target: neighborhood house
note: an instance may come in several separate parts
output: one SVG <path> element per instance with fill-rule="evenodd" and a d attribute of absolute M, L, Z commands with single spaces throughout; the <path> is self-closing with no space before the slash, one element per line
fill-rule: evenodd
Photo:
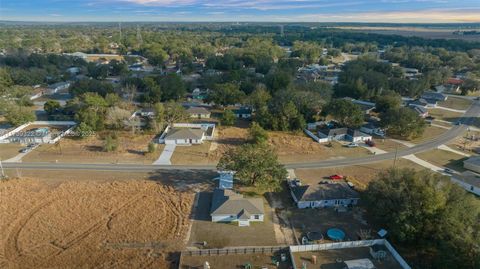
<path fill-rule="evenodd" d="M 337 181 L 327 180 L 323 181 L 318 184 L 308 185 L 301 185 L 300 181 L 296 180 L 291 184 L 289 184 L 292 197 L 298 208 L 315 208 L 336 207 L 341 206 L 345 207 L 357 204 L 360 197 L 358 193 L 349 186 L 346 182 L 341 181 L 335 182 Z"/>
<path fill-rule="evenodd" d="M 210 213 L 211 213 L 212 222 L 238 222 L 238 226 L 249 226 L 251 222 L 263 222 L 264 218 L 264 213 L 263 200 L 260 198 L 245 198 L 241 195 L 229 189 L 218 189 L 218 188 L 213 191 L 212 204 Z"/>
<path fill-rule="evenodd" d="M 48 86 L 48 90 L 47 93 L 49 94 L 53 94 L 57 93 L 57 92 L 62 90 L 67 89 L 69 88 L 70 84 L 69 82 L 59 82 Z"/>
<path fill-rule="evenodd" d="M 320 143 L 337 140 L 342 140 L 351 142 L 355 142 L 371 140 L 372 136 L 364 133 L 358 130 L 353 129 L 349 128 L 336 128 L 332 129 L 325 129 L 321 130 L 318 132 L 319 138 L 320 138 L 318 142 Z"/>
<path fill-rule="evenodd" d="M 186 111 L 190 116 L 192 118 L 203 119 L 210 118 L 211 114 L 209 110 L 203 107 L 189 107 Z"/>
<path fill-rule="evenodd" d="M 238 109 L 233 110 L 234 113 L 237 118 L 244 119 L 250 119 L 252 116 L 252 110 L 251 108 L 243 107 Z"/>
<path fill-rule="evenodd" d="M 165 131 L 159 139 L 159 143 L 172 144 L 179 145 L 183 145 L 202 144 L 206 140 L 212 140 L 214 136 L 215 124 L 173 124 L 172 128 L 171 126 L 167 127 Z"/>

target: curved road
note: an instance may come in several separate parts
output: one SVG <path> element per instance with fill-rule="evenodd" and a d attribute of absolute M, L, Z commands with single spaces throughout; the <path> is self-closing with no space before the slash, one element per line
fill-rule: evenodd
<path fill-rule="evenodd" d="M 371 163 L 393 159 L 430 150 L 447 143 L 467 130 L 469 124 L 472 124 L 474 120 L 480 116 L 480 102 L 475 100 L 458 123 L 460 125 L 455 125 L 446 132 L 435 138 L 427 142 L 396 152 L 392 152 L 376 155 L 353 158 L 328 160 L 312 162 L 296 163 L 285 163 L 286 168 L 321 168 L 346 166 Z M 215 169 L 215 165 L 153 165 L 131 164 L 90 164 L 68 163 L 3 163 L 3 167 L 7 169 L 9 168 L 30 169 L 35 170 L 39 169 L 48 170 L 84 170 L 107 171 L 144 172 L 149 172 L 157 170 L 211 170 Z"/>

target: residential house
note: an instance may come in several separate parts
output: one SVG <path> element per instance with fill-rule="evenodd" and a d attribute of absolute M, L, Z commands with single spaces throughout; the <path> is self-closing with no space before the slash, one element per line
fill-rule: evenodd
<path fill-rule="evenodd" d="M 155 110 L 156 109 L 150 108 L 142 108 L 142 109 L 136 112 L 136 115 L 144 117 L 148 117 L 150 118 L 154 117 L 156 113 Z"/>
<path fill-rule="evenodd" d="M 203 119 L 210 118 L 211 114 L 209 110 L 204 107 L 199 107 L 191 106 L 193 107 L 189 107 L 186 111 L 190 116 L 192 118 Z"/>
<path fill-rule="evenodd" d="M 43 128 L 38 128 L 32 129 L 25 131 L 20 131 L 6 138 L 6 140 L 10 142 L 11 143 L 17 143 L 26 144 L 35 143 L 39 144 L 48 143 L 52 138 L 51 132 L 50 132 L 49 128 L 45 127 Z"/>
<path fill-rule="evenodd" d="M 198 88 L 195 88 L 192 92 L 191 96 L 193 100 L 194 99 L 201 100 L 205 100 L 207 98 L 209 91 L 209 89 L 205 90 L 202 90 Z"/>
<path fill-rule="evenodd" d="M 441 93 L 430 91 L 426 91 L 421 95 L 421 99 L 422 98 L 426 100 L 444 101 L 446 101 L 448 97 L 448 96 Z"/>
<path fill-rule="evenodd" d="M 343 207 L 355 205 L 357 204 L 360 198 L 359 194 L 354 190 L 344 181 L 325 180 L 316 184 L 308 185 L 294 184 L 290 185 L 290 192 L 298 208 L 315 208 L 336 207 L 343 206 Z"/>
<path fill-rule="evenodd" d="M 366 134 L 376 135 L 381 136 L 385 136 L 385 130 L 379 127 L 373 123 L 367 123 L 360 128 L 360 132 L 362 132 Z"/>
<path fill-rule="evenodd" d="M 418 99 L 408 102 L 408 106 L 412 107 L 413 106 L 422 107 L 426 109 L 427 108 L 433 108 L 437 106 L 438 102 L 437 100 L 433 99 L 427 99 L 421 98 L 419 99 Z"/>
<path fill-rule="evenodd" d="M 335 128 L 333 129 L 325 129 L 318 131 L 318 134 L 320 139 L 319 141 L 320 143 L 325 142 L 337 140 L 342 140 L 352 142 L 357 142 L 371 140 L 372 136 L 364 133 L 358 130 L 350 128 Z"/>
<path fill-rule="evenodd" d="M 238 109 L 234 109 L 233 111 L 236 117 L 242 119 L 251 119 L 252 115 L 253 112 L 251 108 L 247 107 L 242 107 Z"/>
<path fill-rule="evenodd" d="M 475 156 L 463 161 L 463 164 L 464 168 L 480 174 L 480 156 Z"/>
<path fill-rule="evenodd" d="M 343 98 L 346 100 L 348 100 L 360 107 L 365 114 L 369 114 L 375 109 L 376 105 L 375 103 L 367 101 L 362 100 L 358 100 L 348 97 Z"/>
<path fill-rule="evenodd" d="M 200 128 L 171 128 L 167 134 L 164 139 L 165 144 L 188 145 L 195 144 L 202 144 L 205 139 L 205 131 Z"/>
<path fill-rule="evenodd" d="M 238 222 L 238 226 L 249 226 L 251 222 L 263 222 L 264 218 L 264 209 L 263 200 L 260 198 L 245 198 L 241 195 L 229 189 L 220 189 L 216 188 L 213 192 L 211 209 L 210 214 L 213 222 Z"/>
<path fill-rule="evenodd" d="M 408 107 L 417 113 L 419 117 L 424 118 L 428 117 L 429 113 L 428 115 L 428 111 L 425 107 L 419 106 L 417 106 L 413 105 L 415 106 L 410 106 Z"/>
<path fill-rule="evenodd" d="M 72 75 L 78 75 L 76 74 L 80 73 L 80 68 L 78 67 L 71 67 L 65 70 L 67 71 L 67 72 Z"/>
<path fill-rule="evenodd" d="M 159 139 L 159 143 L 171 144 L 180 145 L 186 145 L 201 144 L 207 140 L 212 140 L 214 137 L 215 128 L 215 124 L 208 123 L 206 124 L 175 123 L 171 126 L 168 126 L 160 137 Z"/>
<path fill-rule="evenodd" d="M 70 82 L 59 82 L 48 86 L 46 94 L 54 94 L 62 90 L 68 89 L 70 86 Z"/>
<path fill-rule="evenodd" d="M 471 171 L 465 171 L 460 175 L 451 177 L 452 182 L 456 183 L 467 191 L 474 194 L 478 196 L 480 196 L 480 175 Z"/>

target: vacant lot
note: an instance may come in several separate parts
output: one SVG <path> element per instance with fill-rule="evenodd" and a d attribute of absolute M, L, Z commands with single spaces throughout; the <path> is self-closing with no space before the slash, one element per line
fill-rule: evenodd
<path fill-rule="evenodd" d="M 315 169 L 296 169 L 295 173 L 298 178 L 305 181 L 317 182 L 330 175 L 339 174 L 347 177 L 347 179 L 355 184 L 356 188 L 360 190 L 365 189 L 369 182 L 377 177 L 378 174 L 394 166 L 394 160 L 388 161 L 378 162 L 370 164 L 340 167 Z M 395 163 L 395 167 L 400 168 L 424 169 L 424 168 L 408 160 L 402 159 L 397 159 Z"/>
<path fill-rule="evenodd" d="M 438 120 L 442 120 L 446 121 L 453 122 L 457 121 L 463 114 L 463 113 L 451 111 L 446 110 L 437 108 L 433 108 L 428 110 L 429 115 L 433 117 Z"/>
<path fill-rule="evenodd" d="M 0 267 L 5 268 L 168 268 L 170 263 L 168 252 L 182 248 L 189 226 L 189 218 L 193 196 L 189 193 L 179 192 L 151 181 L 136 180 L 122 181 L 66 181 L 49 184 L 37 179 L 7 180 L 0 183 L 0 252 L 5 254 L 0 257 Z"/>
<path fill-rule="evenodd" d="M 444 107 L 461 110 L 465 110 L 469 108 L 472 103 L 472 101 L 468 99 L 457 97 L 455 97 L 449 96 L 447 100 L 445 101 L 439 102 L 438 105 Z"/>
<path fill-rule="evenodd" d="M 20 144 L 14 143 L 11 143 L 7 144 L 0 144 L 0 160 L 5 160 L 13 157 L 19 154 L 19 151 L 24 147 Z"/>
<path fill-rule="evenodd" d="M 416 144 L 428 141 L 434 138 L 439 136 L 445 132 L 447 131 L 447 129 L 439 127 L 433 126 L 427 126 L 422 136 L 419 137 L 411 140 L 409 142 Z"/>
<path fill-rule="evenodd" d="M 466 170 L 463 167 L 463 161 L 469 158 L 452 152 L 439 149 L 434 149 L 434 150 L 423 152 L 415 155 L 419 158 L 440 167 L 446 167 L 462 172 Z"/>
<path fill-rule="evenodd" d="M 277 152 L 280 161 L 284 163 L 289 163 L 304 162 L 337 158 L 356 157 L 372 154 L 367 150 L 361 147 L 353 148 L 348 148 L 337 142 L 319 144 L 303 134 L 292 134 L 281 132 L 269 132 L 270 137 L 268 142 L 273 145 Z"/>
<path fill-rule="evenodd" d="M 132 134 L 129 132 L 118 132 L 118 149 L 114 152 L 105 152 L 103 149 L 104 141 L 102 138 L 105 134 L 98 134 L 94 136 L 87 137 L 83 139 L 71 137 L 66 137 L 56 144 L 46 144 L 42 145 L 24 157 L 23 161 L 28 162 L 64 162 L 68 163 L 72 162 L 83 163 L 132 163 L 149 164 L 157 159 L 164 146 L 158 144 L 158 149 L 156 153 L 152 154 L 147 154 L 147 147 L 154 137 L 154 135 L 146 134 Z"/>
<path fill-rule="evenodd" d="M 277 243 L 273 226 L 272 219 L 273 212 L 266 202 L 264 203 L 265 215 L 264 222 L 252 223 L 247 227 L 240 227 L 235 223 L 215 223 L 211 222 L 210 211 L 212 194 L 209 192 L 200 192 L 198 202 L 196 210 L 190 238 L 189 245 L 198 247 L 200 242 L 207 241 L 207 248 L 220 248 L 228 246 L 263 246 L 276 245 Z"/>

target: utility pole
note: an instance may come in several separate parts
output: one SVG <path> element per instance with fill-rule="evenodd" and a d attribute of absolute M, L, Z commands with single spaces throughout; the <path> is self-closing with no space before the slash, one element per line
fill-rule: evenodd
<path fill-rule="evenodd" d="M 2 161 L 0 158 L 0 163 L 1 177 L 0 179 L 2 179 L 6 178 L 6 176 L 3 168 Z"/>

